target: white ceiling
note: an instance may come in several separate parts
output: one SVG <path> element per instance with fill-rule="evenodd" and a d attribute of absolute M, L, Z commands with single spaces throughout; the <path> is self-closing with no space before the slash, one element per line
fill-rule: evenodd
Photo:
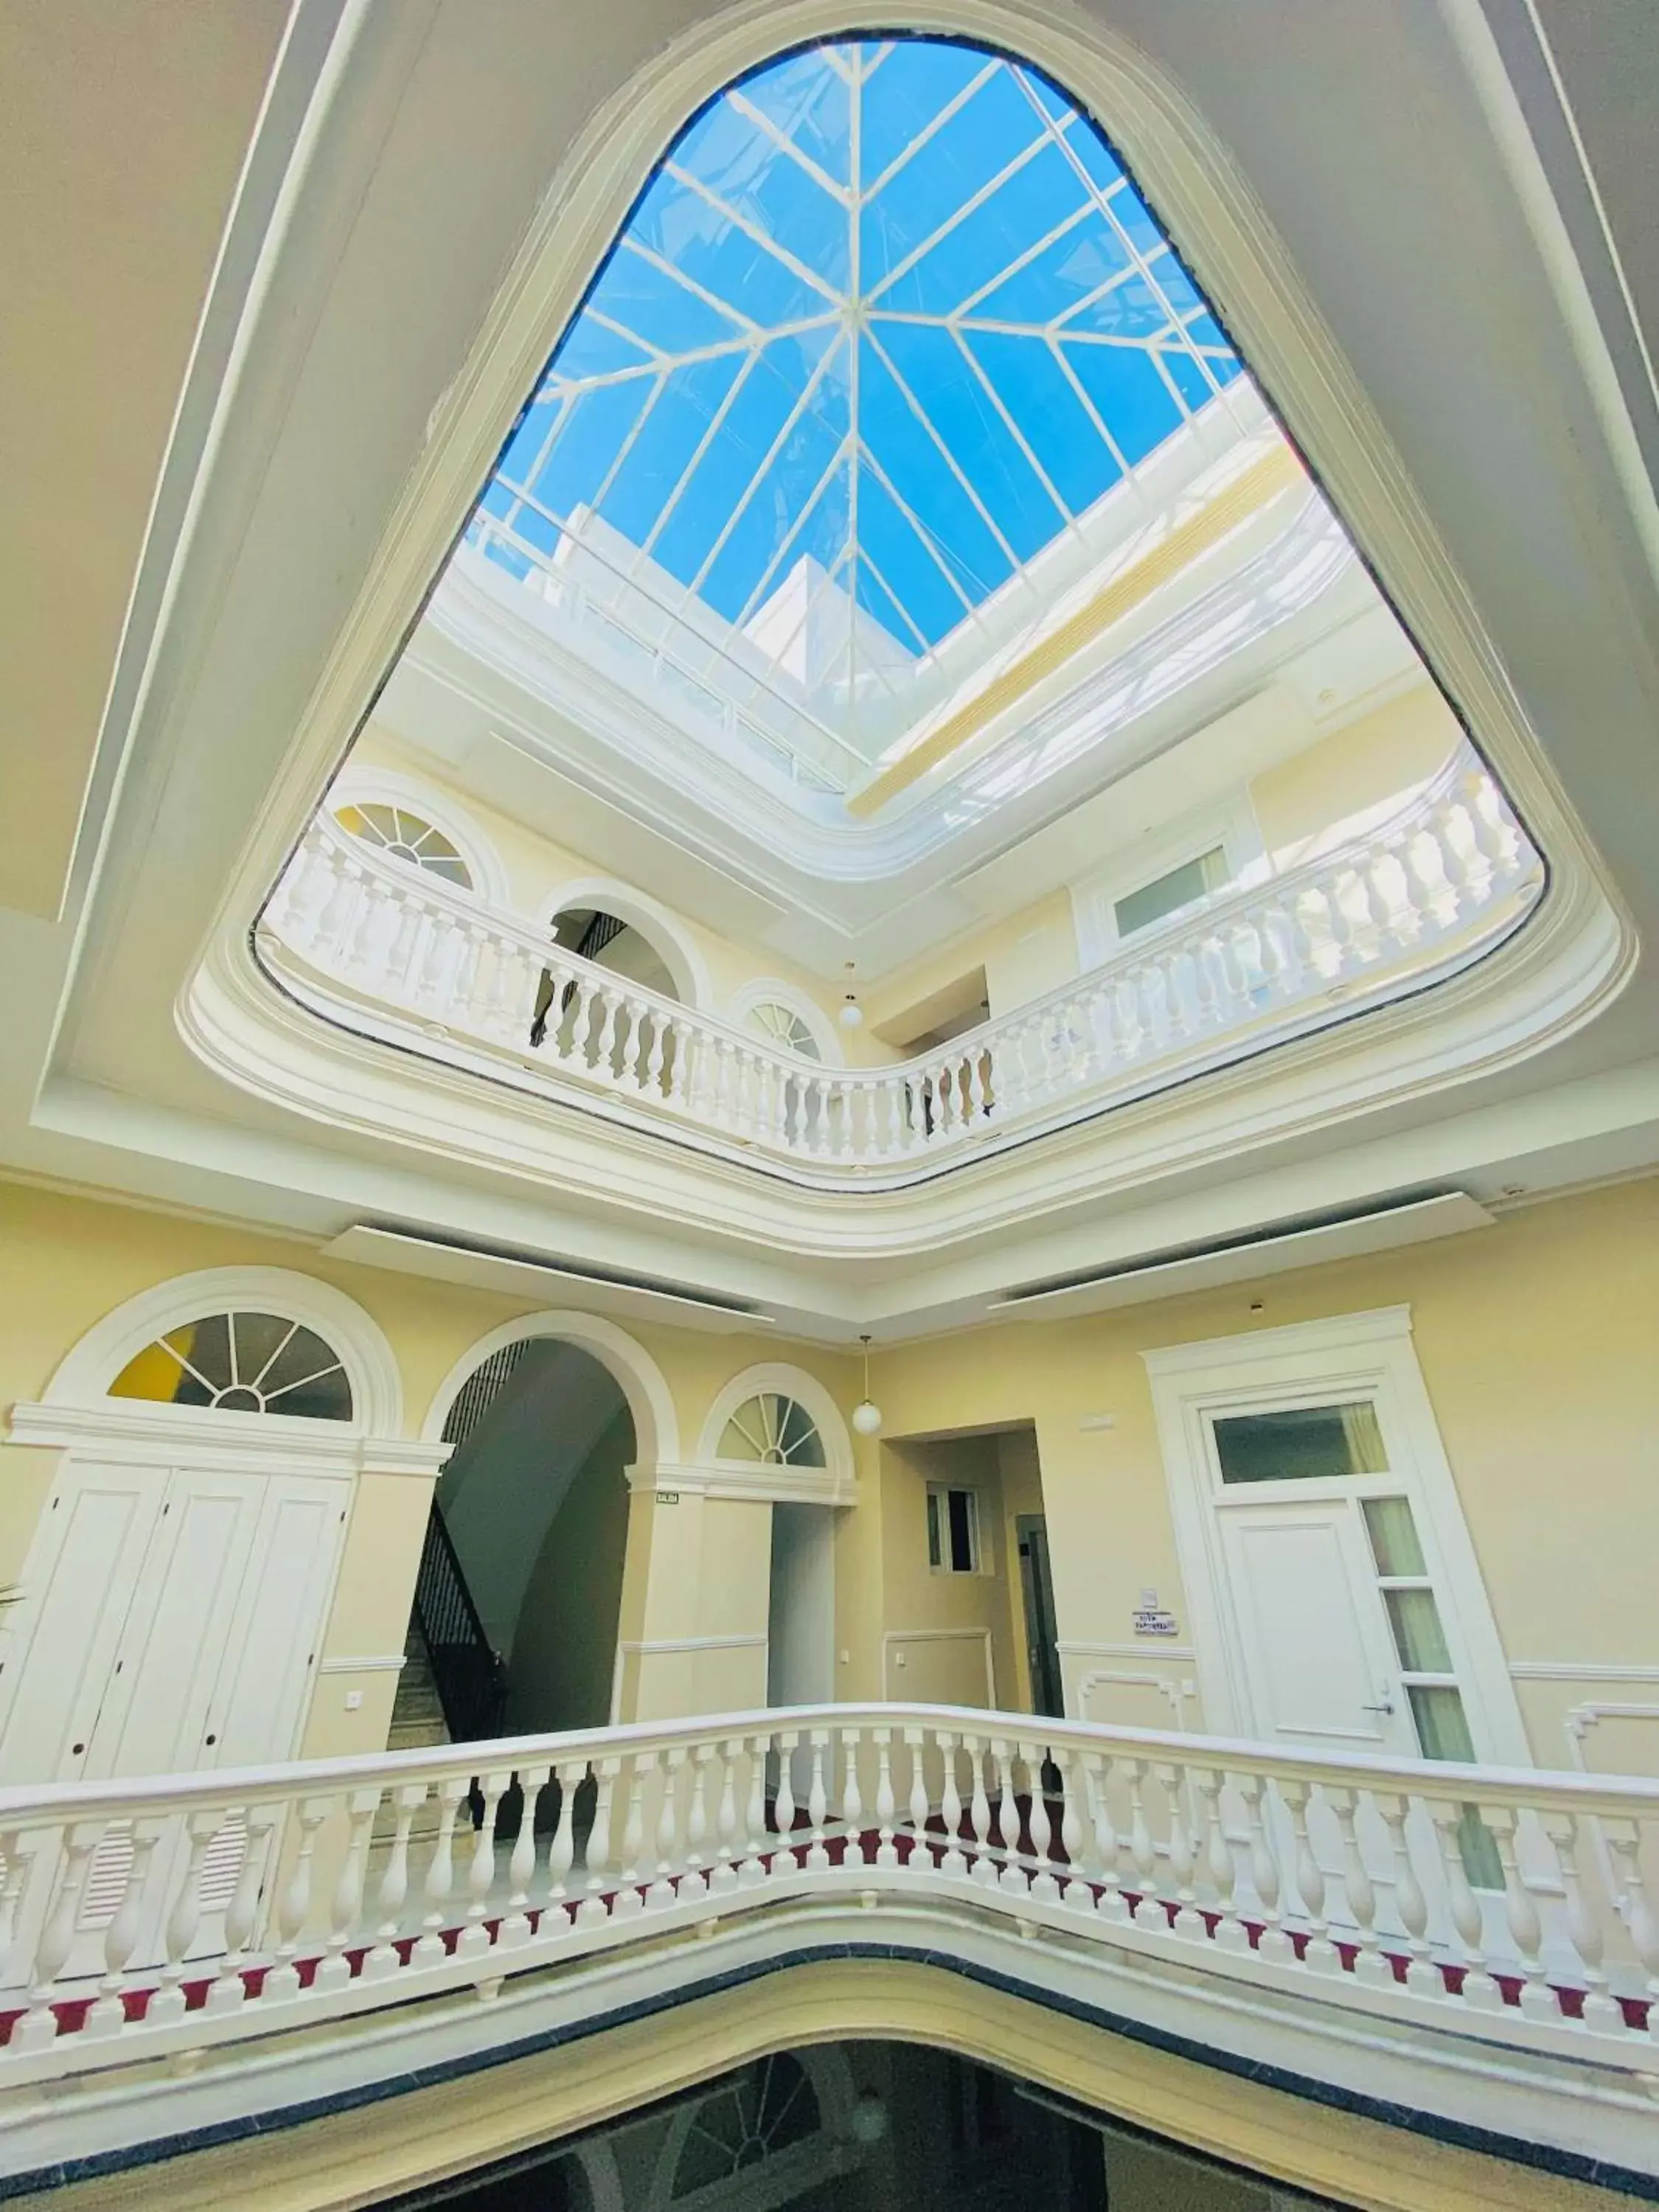
<path fill-rule="evenodd" d="M 95 547 L 105 611 L 83 638 L 31 617 L 3 684 L 8 787 L 39 791 L 43 763 L 71 761 L 88 806 L 64 915 L 9 862 L 0 914 L 0 1156 L 11 1170 L 331 1237 L 368 1215 L 510 1242 L 554 1258 L 600 1258 L 761 1299 L 798 1328 L 842 1333 L 865 1313 L 895 1329 L 970 1318 L 998 1287 L 1306 1210 L 1455 1179 L 1484 1195 L 1628 1170 L 1659 1158 L 1655 984 L 1644 973 L 1590 1026 L 1528 1065 L 1382 1115 L 1357 1113 L 1311 1144 L 1189 1170 L 969 1262 L 913 1254 L 812 1267 L 734 1244 L 720 1222 L 668 1236 L 499 1177 L 447 1176 L 434 1158 L 349 1140 L 244 1097 L 198 1065 L 179 1038 L 173 1006 L 211 933 L 230 872 L 265 823 L 300 817 L 316 793 L 293 787 L 294 739 L 425 438 L 563 149 L 631 74 L 708 13 L 696 0 L 640 0 L 626 9 L 548 10 L 540 0 L 435 0 L 362 16 L 301 189 L 276 198 L 343 11 L 327 0 L 300 0 L 179 404 L 209 269 L 200 246 L 234 210 L 224 133 L 248 131 L 270 49 L 270 10 L 251 9 L 246 40 L 206 39 L 198 8 L 157 4 L 127 80 L 176 178 L 168 235 L 197 241 L 194 280 L 133 287 L 111 332 L 74 281 L 115 207 L 122 267 L 169 258 L 134 214 L 134 149 L 100 124 L 108 84 L 90 27 L 109 11 L 66 3 L 40 16 L 6 78 L 8 103 L 51 116 L 78 149 L 84 190 L 11 208 L 33 231 L 35 324 L 62 334 L 14 362 L 7 419 L 26 429 L 6 505 L 45 606 L 78 607 Z M 1521 9 L 1468 0 L 1097 1 L 1097 13 L 1170 75 L 1225 146 L 1375 407 L 1497 652 L 1548 768 L 1587 830 L 1639 935 L 1659 930 L 1659 415 L 1642 332 L 1659 301 L 1643 127 L 1659 98 L 1659 41 L 1638 0 Z M 154 484 L 157 422 L 177 422 L 148 548 L 143 498 L 76 462 L 88 414 Z M 119 650 L 106 579 L 111 569 L 140 583 Z"/>

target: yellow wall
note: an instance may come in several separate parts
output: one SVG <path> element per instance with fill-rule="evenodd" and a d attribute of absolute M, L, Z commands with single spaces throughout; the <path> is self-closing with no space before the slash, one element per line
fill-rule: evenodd
<path fill-rule="evenodd" d="M 1437 690 L 1426 683 L 1263 773 L 1250 784 L 1250 799 L 1275 872 L 1293 868 L 1319 850 L 1358 835 L 1403 805 L 1413 790 L 1439 770 L 1461 739 L 1460 727 Z"/>
<path fill-rule="evenodd" d="M 927 1566 L 924 1486 L 940 1454 L 905 1438 L 1032 1425 L 1063 1641 L 1131 1643 L 1131 1611 L 1147 1586 L 1188 1625 L 1143 1350 L 1380 1306 L 1403 1304 L 1495 1617 L 1536 1758 L 1563 1764 L 1567 1711 L 1591 1699 L 1659 1702 L 1638 1670 L 1659 1667 L 1651 1563 L 1659 1553 L 1659 1488 L 1651 1474 L 1659 1397 L 1659 1177 L 1516 1210 L 1492 1227 L 1427 1245 L 1090 1318 L 1000 1327 L 884 1351 L 876 1364 L 885 1437 L 858 1443 L 861 1504 L 836 1516 L 838 1696 L 856 1700 L 882 1695 L 884 1638 L 936 1628 L 988 1628 L 1000 1698 L 1027 1703 L 1011 1520 L 1036 1504 L 1030 1447 L 969 1441 L 951 1449 L 980 1457 L 996 1573 L 971 1578 L 933 1574 Z M 301 1243 L 13 1185 L 0 1188 L 0 1404 L 39 1398 L 58 1361 L 94 1322 L 123 1300 L 173 1275 L 214 1265 L 272 1263 L 315 1274 L 356 1298 L 386 1332 L 403 1373 L 410 1433 L 448 1369 L 484 1332 L 523 1307 L 495 1296 L 320 1260 Z M 623 1635 L 633 1641 L 695 1643 L 633 1669 L 642 1711 L 687 1711 L 748 1704 L 763 1695 L 770 1507 L 685 1493 L 673 1507 L 642 1495 L 631 1503 Z M 377 1474 L 359 1485 L 325 1658 L 387 1657 L 400 1649 L 428 1489 L 420 1478 Z M 794 1352 L 760 1340 L 653 1327 L 635 1333 L 667 1377 L 690 1460 L 715 1395 L 739 1368 Z M 371 1749 L 383 1741 L 392 1674 L 320 1674 L 307 1749 Z M 0 1582 L 16 1580 L 56 1462 L 51 1451 L 0 1447 Z M 1085 1709 L 1099 1720 L 1167 1725 L 1171 1706 L 1158 1691 L 1103 1685 Z M 1659 1754 L 1659 1729 L 1632 1725 L 1590 1741 L 1591 1764 L 1641 1768 Z M 858 1393 L 854 1364 L 836 1354 L 795 1354 L 844 1406 Z M 1134 1663 L 1179 1689 L 1192 1664 L 1149 1642 Z M 920 1695 L 921 1660 L 887 1675 L 894 1696 Z"/>
<path fill-rule="evenodd" d="M 40 1400 L 59 1362 L 95 1322 L 129 1298 L 179 1275 L 222 1266 L 279 1266 L 331 1284 L 356 1301 L 385 1333 L 402 1374 L 405 1435 L 416 1436 L 441 1384 L 458 1361 L 487 1332 L 531 1307 L 524 1301 L 323 1258 L 307 1243 L 12 1183 L 0 1183 L 0 1415 L 14 1402 Z M 368 1752 L 384 1746 L 397 1674 L 387 1667 L 336 1671 L 326 1663 L 345 1658 L 387 1660 L 402 1650 L 431 1486 L 429 1477 L 378 1473 L 359 1480 L 302 1749 L 314 1755 Z M 717 1638 L 765 1632 L 769 1564 L 769 1505 L 687 1499 L 656 1559 L 648 1621 L 624 1636 Z M 737 1372 L 759 1361 L 792 1358 L 793 1349 L 763 1339 L 656 1327 L 630 1332 L 659 1365 L 676 1407 L 683 1455 L 693 1455 L 714 1398 Z M 658 1666 L 654 1691 L 662 1711 L 692 1711 L 764 1701 L 765 1650 L 750 1649 L 678 1656 Z M 18 1581 L 60 1456 L 55 1450 L 0 1444 L 0 1587 Z M 838 1355 L 807 1352 L 798 1358 L 845 1406 L 858 1395 L 854 1362 Z M 708 1540 L 686 1540 L 708 1515 Z M 866 1605 L 849 1582 L 848 1606 Z"/>
<path fill-rule="evenodd" d="M 1659 1522 L 1653 1441 L 1659 1425 L 1659 1177 L 1526 1207 L 1487 1228 L 1431 1244 L 1088 1318 L 998 1327 L 886 1352 L 879 1376 L 888 1443 L 880 1460 L 884 1507 L 906 1434 L 1036 1422 L 1061 1639 L 1129 1643 L 1138 1593 L 1150 1585 L 1188 1626 L 1144 1350 L 1392 1304 L 1411 1307 L 1415 1346 L 1508 1660 L 1561 1669 L 1559 1679 L 1520 1679 L 1515 1685 L 1535 1757 L 1549 1766 L 1566 1764 L 1565 1712 L 1591 1699 L 1659 1701 L 1651 1683 L 1616 1669 L 1659 1667 L 1659 1611 L 1652 1603 Z M 1170 1706 L 1157 1692 L 1123 1691 L 1096 1698 L 1092 1717 L 1167 1726 Z M 1650 1768 L 1659 1758 L 1659 1727 L 1621 1737 L 1620 1763 Z M 1178 1684 L 1192 1669 L 1149 1640 L 1133 1662 Z M 902 1622 L 889 1598 L 887 1626 L 916 1627 L 926 1588 L 910 1587 Z M 1573 1668 L 1616 1670 L 1607 1679 L 1571 1674 Z M 1082 1425 L 1109 1415 L 1109 1429 Z"/>

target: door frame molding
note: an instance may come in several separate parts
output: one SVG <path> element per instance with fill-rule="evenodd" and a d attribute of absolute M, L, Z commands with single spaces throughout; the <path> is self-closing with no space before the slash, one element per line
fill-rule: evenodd
<path fill-rule="evenodd" d="M 1217 1413 L 1266 1410 L 1276 1404 L 1342 1396 L 1374 1398 L 1393 1459 L 1403 1447 L 1403 1464 L 1393 1466 L 1419 1516 L 1435 1589 L 1469 1671 L 1460 1679 L 1478 1757 L 1484 1762 L 1529 1767 L 1534 1762 L 1496 1620 L 1413 1342 L 1411 1308 L 1401 1304 L 1142 1352 L 1151 1385 L 1206 1729 L 1221 1735 L 1243 1735 L 1248 1707 L 1241 1640 L 1224 1557 L 1206 1432 L 1207 1417 Z"/>

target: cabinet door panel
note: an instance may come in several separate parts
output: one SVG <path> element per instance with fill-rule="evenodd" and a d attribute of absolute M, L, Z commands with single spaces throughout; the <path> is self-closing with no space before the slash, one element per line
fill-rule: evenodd
<path fill-rule="evenodd" d="M 12 1784 L 77 1779 L 83 1774 L 149 1546 L 161 1514 L 169 1478 L 166 1468 L 80 1462 L 67 1460 L 46 1506 L 23 1571 L 20 1620 L 0 1688 L 0 1775 Z"/>

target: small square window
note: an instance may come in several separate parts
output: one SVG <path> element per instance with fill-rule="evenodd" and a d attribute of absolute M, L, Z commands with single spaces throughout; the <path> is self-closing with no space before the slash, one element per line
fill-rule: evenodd
<path fill-rule="evenodd" d="M 980 1568 L 980 1542 L 976 1492 L 969 1489 L 929 1486 L 927 1499 L 929 1562 L 933 1568 L 956 1573 L 975 1573 Z"/>
<path fill-rule="evenodd" d="M 1136 933 L 1224 888 L 1230 879 L 1224 847 L 1217 846 L 1115 900 L 1112 909 L 1119 938 Z"/>

